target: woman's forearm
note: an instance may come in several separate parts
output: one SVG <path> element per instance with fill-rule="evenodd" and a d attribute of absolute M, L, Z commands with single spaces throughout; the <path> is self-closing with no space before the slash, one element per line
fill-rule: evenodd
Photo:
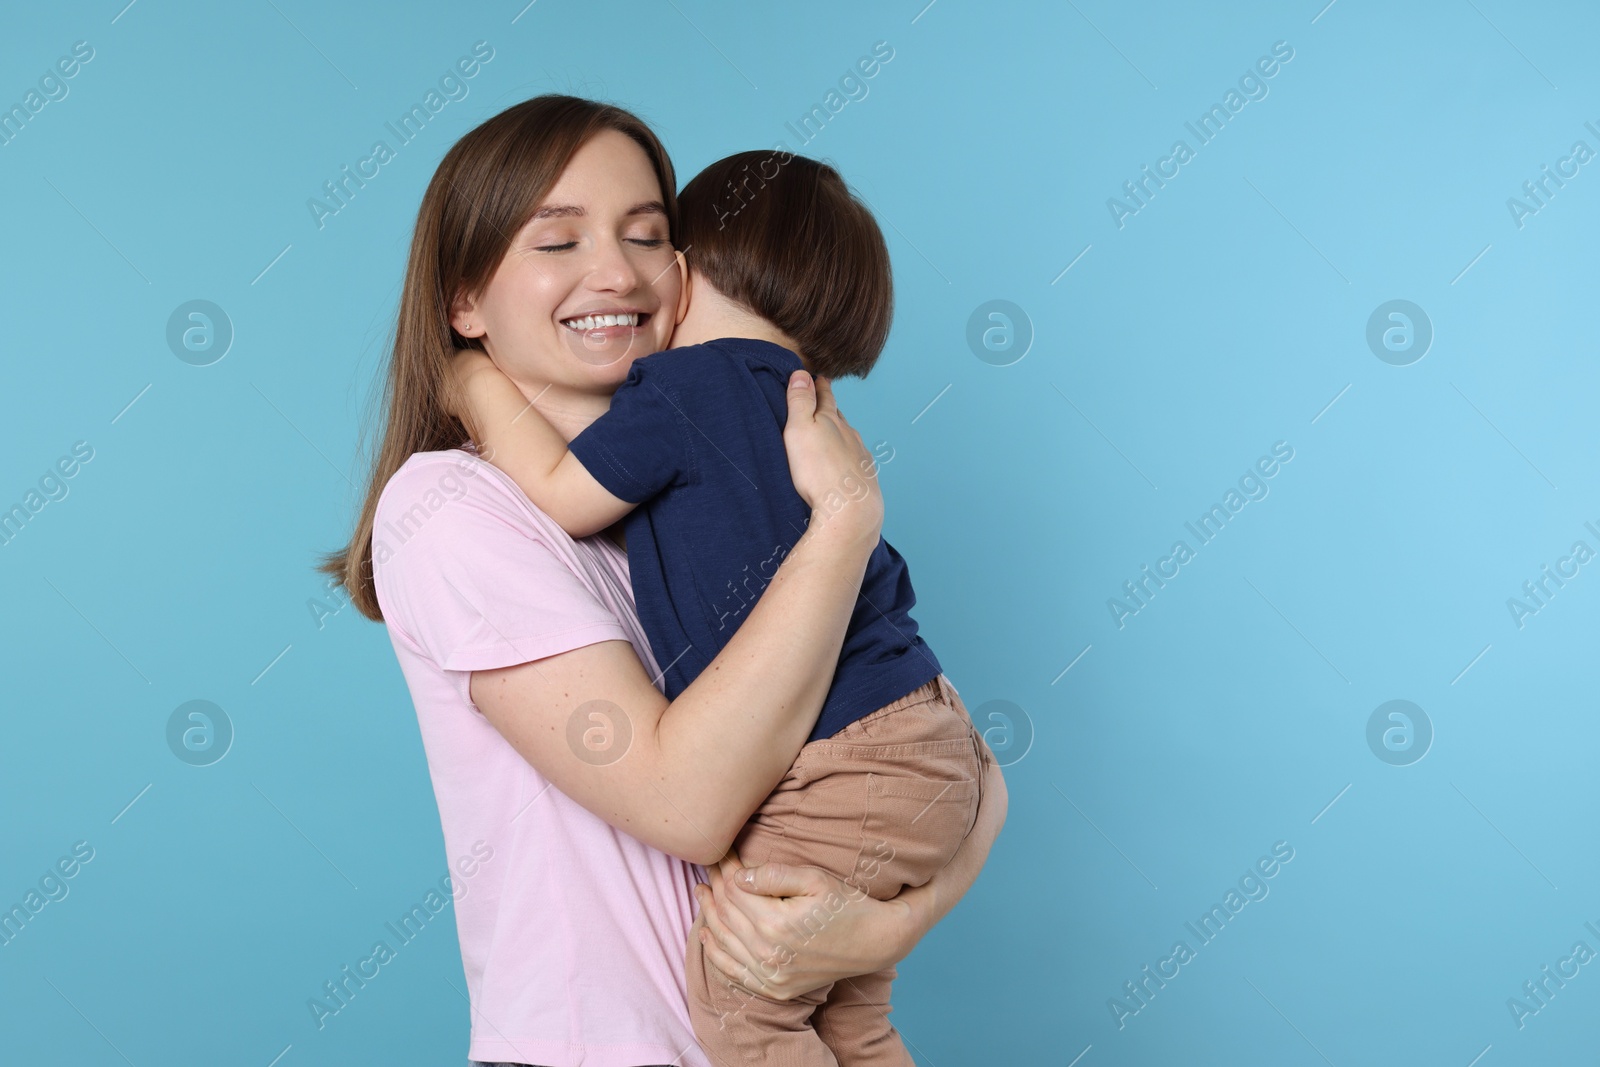
<path fill-rule="evenodd" d="M 787 772 L 813 727 L 827 693 L 871 550 L 877 543 L 876 523 L 836 521 L 800 540 L 724 648 L 674 701 L 666 701 L 627 640 L 600 641 L 539 660 L 471 674 L 471 698 L 497 730 L 563 793 L 607 822 L 660 850 L 697 863 L 714 863 L 727 851 L 744 823 Z M 590 759 L 571 738 L 574 723 L 589 723 L 604 743 L 595 751 L 607 755 L 621 728 L 624 747 L 609 758 Z"/>
<path fill-rule="evenodd" d="M 534 662 L 473 674 L 471 694 L 476 704 L 517 750 L 569 797 L 618 828 L 667 853 L 707 865 L 721 858 L 749 817 L 787 772 L 813 727 L 827 693 L 878 527 L 868 513 L 833 522 L 800 539 L 731 640 L 674 702 L 664 699 L 627 641 L 602 641 Z M 603 732 L 625 723 L 627 741 L 621 758 L 589 760 L 567 742 L 572 722 L 586 720 Z"/>

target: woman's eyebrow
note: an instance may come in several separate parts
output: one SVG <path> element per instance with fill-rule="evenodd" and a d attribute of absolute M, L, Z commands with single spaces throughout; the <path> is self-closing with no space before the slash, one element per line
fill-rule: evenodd
<path fill-rule="evenodd" d="M 581 217 L 587 213 L 583 207 L 575 205 L 547 205 L 535 210 L 529 221 L 556 217 Z M 647 214 L 666 215 L 664 204 L 657 200 L 639 202 L 625 212 L 625 216 L 633 216 Z"/>

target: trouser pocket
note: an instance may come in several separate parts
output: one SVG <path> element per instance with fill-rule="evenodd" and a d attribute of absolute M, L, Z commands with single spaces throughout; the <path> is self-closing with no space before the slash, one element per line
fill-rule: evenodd
<path fill-rule="evenodd" d="M 861 827 L 861 846 L 850 881 L 875 899 L 889 899 L 906 887 L 922 886 L 951 860 L 975 822 L 978 804 L 975 758 L 972 772 L 965 777 L 944 779 L 868 773 L 866 783 L 866 804 Z"/>

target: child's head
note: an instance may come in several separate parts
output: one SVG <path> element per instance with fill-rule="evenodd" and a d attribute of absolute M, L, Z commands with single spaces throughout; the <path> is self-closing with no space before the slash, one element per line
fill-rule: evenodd
<path fill-rule="evenodd" d="M 716 290 L 771 323 L 796 342 L 815 375 L 864 377 L 871 370 L 888 338 L 893 309 L 892 269 L 884 239 L 869 209 L 850 193 L 840 175 L 829 165 L 782 151 L 753 151 L 732 155 L 705 168 L 679 193 L 679 243 L 691 268 Z"/>

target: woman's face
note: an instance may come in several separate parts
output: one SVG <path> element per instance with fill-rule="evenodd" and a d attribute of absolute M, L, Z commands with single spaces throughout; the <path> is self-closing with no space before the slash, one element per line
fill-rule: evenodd
<path fill-rule="evenodd" d="M 619 132 L 606 129 L 579 149 L 530 221 L 514 237 L 506 255 L 481 294 L 456 301 L 451 324 L 465 336 L 481 337 L 488 353 L 502 371 L 523 386 L 555 386 L 588 393 L 610 394 L 624 378 L 633 359 L 664 349 L 676 323 L 683 283 L 669 236 L 659 183 L 647 155 L 635 141 Z"/>

